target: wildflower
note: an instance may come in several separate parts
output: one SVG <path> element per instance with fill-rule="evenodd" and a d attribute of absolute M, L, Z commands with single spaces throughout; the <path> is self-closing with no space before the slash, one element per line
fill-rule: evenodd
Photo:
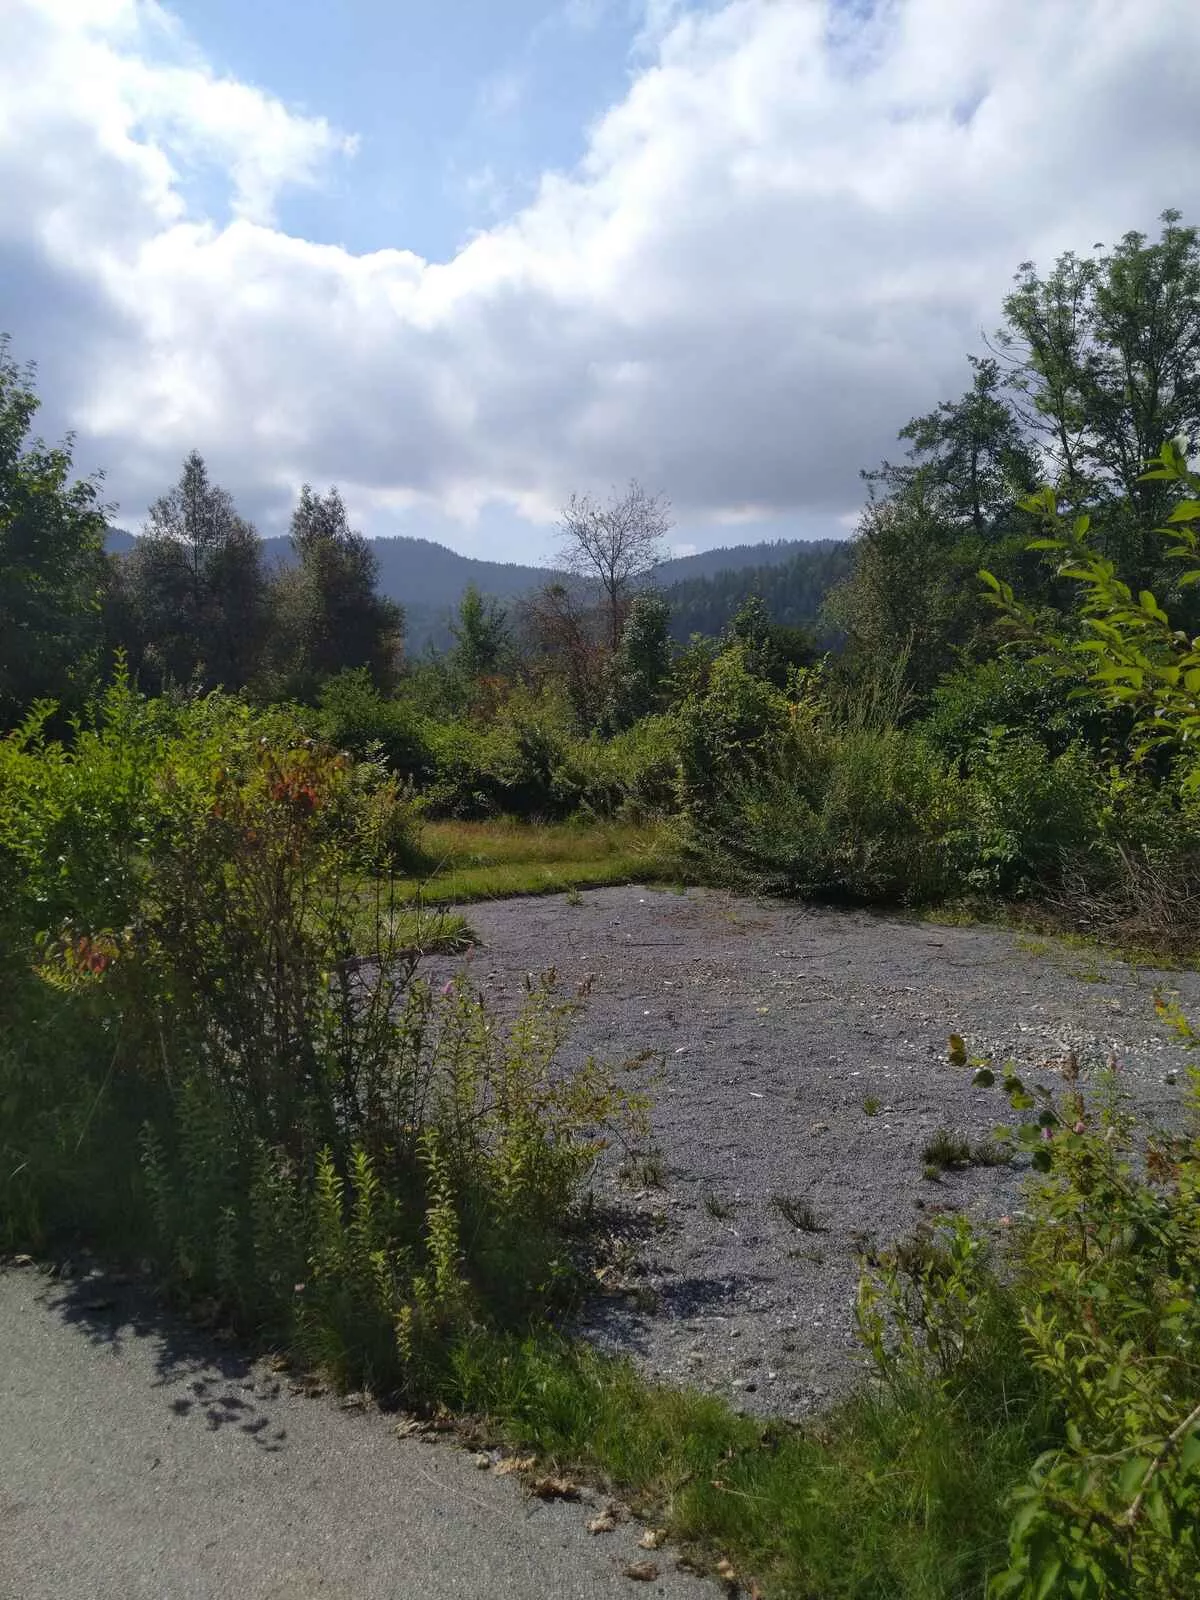
<path fill-rule="evenodd" d="M 1043 1127 L 1041 1130 L 1041 1137 L 1043 1141 L 1048 1142 L 1052 1141 L 1054 1134 L 1054 1130 L 1050 1127 Z"/>

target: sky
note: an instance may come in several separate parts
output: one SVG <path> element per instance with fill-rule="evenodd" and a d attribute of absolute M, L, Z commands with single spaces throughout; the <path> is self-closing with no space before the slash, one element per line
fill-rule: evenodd
<path fill-rule="evenodd" d="M 81 470 L 103 469 L 118 523 L 135 529 L 193 447 L 265 535 L 282 531 L 300 484 L 338 485 L 364 533 L 413 533 L 489 559 L 550 560 L 558 513 L 571 492 L 605 495 L 634 478 L 672 503 L 678 552 L 765 538 L 847 535 L 863 499 L 859 470 L 892 453 L 903 423 L 962 392 L 1018 265 L 1148 231 L 1168 206 L 1200 222 L 1200 4 L 1178 0 L 438 0 L 0 0 L 0 323 L 18 360 L 36 360 L 46 436 L 73 430 Z"/>

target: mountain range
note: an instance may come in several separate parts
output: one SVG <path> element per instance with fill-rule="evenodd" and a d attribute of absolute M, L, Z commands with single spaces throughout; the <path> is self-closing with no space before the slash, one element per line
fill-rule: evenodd
<path fill-rule="evenodd" d="M 776 541 L 720 548 L 668 559 L 655 570 L 655 582 L 672 607 L 672 634 L 683 640 L 693 632 L 718 632 L 749 594 L 760 594 L 776 621 L 800 624 L 815 621 L 825 591 L 849 573 L 850 541 Z M 464 556 L 436 542 L 411 536 L 389 536 L 370 541 L 379 564 L 378 590 L 404 606 L 408 647 L 417 652 L 431 645 L 441 649 L 450 643 L 449 623 L 468 585 L 502 603 L 510 603 L 567 574 L 554 569 Z M 263 539 L 267 566 L 291 564 L 292 550 L 287 535 Z M 112 553 L 127 553 L 137 541 L 127 530 L 110 527 L 107 544 Z"/>

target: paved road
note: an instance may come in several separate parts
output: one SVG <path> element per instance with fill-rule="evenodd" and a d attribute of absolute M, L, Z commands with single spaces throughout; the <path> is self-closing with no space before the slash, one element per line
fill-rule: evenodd
<path fill-rule="evenodd" d="M 0 1600 L 394 1600 L 448 1600 L 461 1596 L 479 1600 L 605 1600 L 649 1594 L 680 1600 L 713 1600 L 716 1588 L 677 1571 L 670 1556 L 659 1552 L 660 1579 L 635 1584 L 621 1569 L 646 1554 L 636 1548 L 636 1525 L 592 1537 L 584 1527 L 590 1508 L 527 1500 L 514 1480 L 483 1471 L 457 1446 L 398 1439 L 387 1417 L 341 1412 L 332 1400 L 297 1397 L 276 1377 L 146 1310 L 131 1290 L 97 1281 L 58 1282 L 29 1267 L 0 1272 Z"/>

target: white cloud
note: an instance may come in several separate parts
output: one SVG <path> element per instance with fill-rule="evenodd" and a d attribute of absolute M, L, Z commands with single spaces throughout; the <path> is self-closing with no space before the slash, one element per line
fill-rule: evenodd
<path fill-rule="evenodd" d="M 670 497 L 682 522 L 785 516 L 833 524 L 857 498 L 857 470 L 891 447 L 900 424 L 966 385 L 963 355 L 999 317 L 999 301 L 1018 262 L 1149 226 L 1167 204 L 1198 213 L 1190 65 L 1200 52 L 1200 9 L 1177 0 L 1022 0 L 736 1 L 702 11 L 651 0 L 640 66 L 624 98 L 595 125 L 578 171 L 544 174 L 534 201 L 439 264 L 398 249 L 360 256 L 283 234 L 271 222 L 284 187 L 314 184 L 354 143 L 326 122 L 213 72 L 163 9 L 135 0 L 8 0 L 0 21 L 0 268 L 18 352 L 42 359 L 44 393 L 111 469 L 111 484 L 132 517 L 195 444 L 252 512 L 269 516 L 301 479 L 338 480 L 368 512 L 427 506 L 469 519 L 493 502 L 543 522 L 570 489 L 606 488 L 633 475 Z"/>

